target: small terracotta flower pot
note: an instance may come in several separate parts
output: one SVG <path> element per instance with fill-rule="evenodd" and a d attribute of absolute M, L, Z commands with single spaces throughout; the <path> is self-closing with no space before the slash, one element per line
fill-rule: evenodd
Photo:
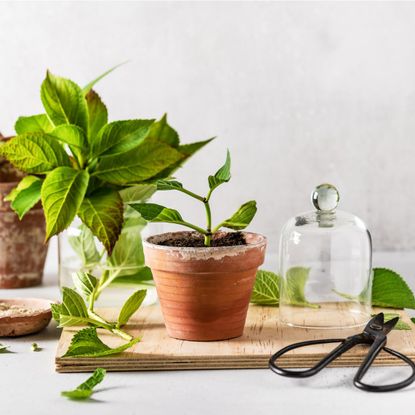
<path fill-rule="evenodd" d="M 11 208 L 9 202 L 5 202 L 4 198 L 19 182 L 0 182 L 0 288 L 18 288 L 39 285 L 42 280 L 44 265 L 47 252 L 47 246 L 44 242 L 45 238 L 45 221 L 43 211 L 40 206 L 32 209 L 20 221 L 17 215 Z"/>
<path fill-rule="evenodd" d="M 162 311 L 169 336 L 182 340 L 205 341 L 222 340 L 242 336 L 248 308 L 257 270 L 264 260 L 267 239 L 262 235 L 245 232 L 246 245 L 219 247 L 187 248 L 158 245 L 161 240 L 172 238 L 181 238 L 189 232 L 175 232 L 148 237 L 144 242 L 144 248 L 146 263 L 152 270 Z"/>

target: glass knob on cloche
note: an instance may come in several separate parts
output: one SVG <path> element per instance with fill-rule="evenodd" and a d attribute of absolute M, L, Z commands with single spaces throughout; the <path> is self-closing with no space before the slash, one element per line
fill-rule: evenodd
<path fill-rule="evenodd" d="M 370 234 L 362 220 L 349 213 L 337 210 L 340 198 L 336 187 L 330 184 L 321 184 L 314 189 L 311 196 L 312 203 L 316 210 L 310 211 L 291 218 L 284 226 L 281 234 L 279 270 L 281 275 L 280 300 L 280 321 L 287 325 L 310 328 L 340 328 L 362 326 L 370 318 L 371 310 L 372 262 L 372 247 Z"/>

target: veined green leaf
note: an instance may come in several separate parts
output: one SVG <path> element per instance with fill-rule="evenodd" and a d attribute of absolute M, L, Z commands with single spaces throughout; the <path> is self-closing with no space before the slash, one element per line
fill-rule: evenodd
<path fill-rule="evenodd" d="M 134 204 L 130 204 L 131 207 L 141 214 L 144 219 L 151 222 L 158 222 L 173 223 L 180 224 L 184 222 L 180 214 L 177 210 L 171 209 L 157 204 L 149 203 L 136 203 Z"/>
<path fill-rule="evenodd" d="M 83 166 L 86 159 L 88 155 L 88 145 L 86 137 L 84 131 L 79 127 L 75 125 L 68 124 L 64 124 L 55 128 L 51 134 L 55 138 L 61 142 L 68 145 L 71 152 L 76 159 L 79 165 Z"/>
<path fill-rule="evenodd" d="M 41 100 L 48 116 L 55 126 L 63 124 L 73 124 L 78 126 L 86 132 L 88 129 L 88 116 L 86 100 L 80 87 L 70 80 L 55 76 L 48 71 L 46 77 L 41 86 Z"/>
<path fill-rule="evenodd" d="M 108 113 L 107 109 L 105 105 L 102 101 L 100 97 L 94 90 L 90 90 L 86 95 L 86 102 L 87 102 L 89 126 L 88 131 L 89 143 L 93 142 L 96 139 L 98 134 L 102 127 L 106 125 L 108 121 Z"/>
<path fill-rule="evenodd" d="M 75 252 L 80 258 L 82 262 L 83 266 L 89 266 L 95 264 L 100 261 L 100 256 L 96 247 L 94 236 L 89 228 L 86 225 L 82 224 L 78 227 L 79 233 L 75 235 L 71 235 L 67 238 L 72 248 Z"/>
<path fill-rule="evenodd" d="M 170 165 L 181 159 L 182 155 L 176 150 L 168 145 L 153 139 L 145 139 L 139 146 L 127 152 L 102 158 L 96 170 L 93 174 L 99 178 L 115 185 L 123 185 L 143 181 L 149 179 L 157 174 Z"/>
<path fill-rule="evenodd" d="M 89 176 L 87 171 L 83 170 L 78 170 L 68 167 L 59 167 L 48 174 L 42 186 L 41 193 L 42 204 L 44 209 L 46 221 L 46 237 L 47 241 L 51 236 L 58 234 L 69 226 L 75 217 L 82 203 L 88 186 Z"/>
<path fill-rule="evenodd" d="M 214 176 L 209 176 L 208 180 L 210 189 L 212 190 L 224 183 L 229 181 L 231 177 L 230 169 L 231 167 L 231 160 L 229 150 L 227 152 L 226 160 L 223 166 L 216 172 Z"/>
<path fill-rule="evenodd" d="M 401 316 L 397 313 L 384 313 L 384 323 L 386 323 L 394 318 L 399 317 L 399 319 L 395 326 L 392 328 L 395 330 L 411 330 L 411 327 L 407 323 L 402 320 Z M 372 314 L 372 318 L 373 317 L 377 314 Z"/>
<path fill-rule="evenodd" d="M 91 154 L 93 157 L 97 157 L 101 155 L 112 155 L 126 152 L 137 147 L 140 143 L 147 135 L 154 120 L 125 120 L 121 121 L 116 121 L 108 124 L 103 127 L 95 139 L 91 141 Z"/>
<path fill-rule="evenodd" d="M 24 172 L 38 174 L 43 174 L 48 172 L 59 166 L 70 166 L 71 164 L 68 156 L 62 146 L 51 137 L 44 133 L 37 132 L 35 133 L 26 133 L 13 138 L 0 147 L 0 155 L 4 157 L 8 160 L 16 167 Z"/>
<path fill-rule="evenodd" d="M 113 67 L 106 71 L 102 74 L 96 78 L 92 81 L 87 84 L 82 90 L 85 95 L 93 88 L 95 84 L 119 67 L 127 63 L 129 61 L 125 61 Z"/>
<path fill-rule="evenodd" d="M 167 123 L 167 114 L 164 114 L 160 120 L 153 123 L 149 132 L 148 137 L 158 139 L 159 141 L 163 141 L 173 147 L 178 148 L 180 141 L 178 133 Z"/>
<path fill-rule="evenodd" d="M 98 357 L 116 354 L 120 353 L 131 347 L 135 344 L 140 341 L 140 338 L 136 338 L 127 343 L 112 349 L 101 341 L 98 337 L 95 327 L 90 327 L 81 330 L 74 335 L 71 341 L 71 343 L 67 351 L 63 357 Z"/>
<path fill-rule="evenodd" d="M 86 306 L 81 296 L 75 291 L 67 287 L 62 287 L 62 304 L 59 304 L 60 308 L 54 306 L 55 312 L 59 312 L 61 319 L 62 316 L 75 317 L 79 317 L 88 318 L 88 314 Z"/>
<path fill-rule="evenodd" d="M 257 209 L 256 205 L 256 201 L 249 201 L 244 204 L 228 219 L 223 222 L 222 226 L 232 229 L 237 230 L 242 230 L 246 228 L 252 220 L 256 213 Z"/>
<path fill-rule="evenodd" d="M 374 275 L 372 289 L 372 305 L 381 307 L 398 308 L 406 308 L 415 309 L 415 298 L 412 291 L 402 277 L 392 270 L 384 268 L 373 268 Z"/>
<path fill-rule="evenodd" d="M 117 323 L 118 327 L 120 327 L 126 324 L 134 313 L 138 310 L 146 296 L 147 290 L 138 290 L 132 294 L 127 300 L 124 304 L 120 312 Z"/>
<path fill-rule="evenodd" d="M 84 224 L 88 226 L 96 237 L 101 241 L 110 255 L 122 229 L 123 217 L 123 205 L 122 200 L 117 191 L 109 189 L 98 191 L 84 199 L 79 209 L 78 214 Z"/>
<path fill-rule="evenodd" d="M 174 180 L 159 180 L 156 182 L 157 188 L 157 190 L 178 190 L 183 189 L 183 187 L 182 183 L 179 182 Z"/>
<path fill-rule="evenodd" d="M 283 284 L 283 291 L 284 295 L 282 296 L 281 301 L 287 304 L 300 307 L 319 308 L 319 305 L 308 302 L 305 296 L 305 289 L 306 283 L 308 279 L 310 269 L 302 267 L 292 267 L 286 272 L 285 279 L 282 280 L 281 284 Z"/>
<path fill-rule="evenodd" d="M 20 135 L 26 133 L 41 132 L 48 133 L 52 131 L 54 127 L 50 121 L 46 114 L 38 114 L 40 115 L 27 116 L 23 116 L 19 117 L 15 124 L 15 128 L 16 134 Z"/>
<path fill-rule="evenodd" d="M 250 302 L 252 303 L 260 305 L 277 306 L 279 303 L 279 295 L 280 277 L 276 274 L 272 272 L 263 270 L 259 270 L 256 275 L 256 278 Z"/>
<path fill-rule="evenodd" d="M 70 391 L 65 391 L 61 392 L 61 395 L 70 398 L 70 399 L 81 400 L 89 398 L 92 395 L 94 387 L 103 381 L 106 373 L 106 370 L 102 368 L 97 368 L 94 372 L 85 382 L 80 385 L 75 389 Z"/>
<path fill-rule="evenodd" d="M 6 201 L 10 201 L 12 209 L 17 213 L 21 220 L 27 212 L 34 206 L 39 202 L 41 195 L 41 189 L 43 180 L 37 177 L 28 175 L 24 177 L 14 189 L 5 198 Z"/>
<path fill-rule="evenodd" d="M 155 184 L 138 184 L 133 186 L 127 187 L 119 191 L 119 193 L 124 203 L 139 202 L 145 202 L 156 192 L 157 188 Z"/>
<path fill-rule="evenodd" d="M 80 294 L 82 294 L 88 298 L 91 295 L 95 288 L 97 284 L 98 280 L 94 276 L 89 273 L 85 272 L 73 272 L 72 277 L 75 287 Z"/>

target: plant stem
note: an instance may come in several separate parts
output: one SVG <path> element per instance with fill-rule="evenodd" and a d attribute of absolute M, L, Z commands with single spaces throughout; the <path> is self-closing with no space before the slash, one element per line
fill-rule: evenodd
<path fill-rule="evenodd" d="M 200 201 L 204 202 L 205 199 L 201 196 L 200 196 L 193 192 L 184 188 L 177 188 L 176 190 L 180 191 Z"/>
<path fill-rule="evenodd" d="M 204 237 L 204 244 L 206 247 L 210 247 L 211 245 L 212 232 L 211 231 L 212 222 L 211 211 L 208 198 L 205 198 L 203 201 L 205 208 L 206 212 L 207 224 L 207 232 Z"/>

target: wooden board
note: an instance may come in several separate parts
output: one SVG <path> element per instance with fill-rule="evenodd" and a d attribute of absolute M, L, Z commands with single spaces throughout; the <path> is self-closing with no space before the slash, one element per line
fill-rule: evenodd
<path fill-rule="evenodd" d="M 141 341 L 122 354 L 98 358 L 63 358 L 76 328 L 64 328 L 57 350 L 56 367 L 57 372 L 81 372 L 92 371 L 98 367 L 103 367 L 110 371 L 178 370 L 193 369 L 267 368 L 270 355 L 286 345 L 303 340 L 330 338 L 342 338 L 361 332 L 362 328 L 346 330 L 308 329 L 281 327 L 278 323 L 278 308 L 254 306 L 250 307 L 243 337 L 225 341 L 213 342 L 189 342 L 173 339 L 167 336 L 159 306 L 155 305 L 141 308 L 126 330 L 135 337 L 142 337 Z M 281 366 L 290 367 L 308 367 L 328 353 L 336 344 L 326 344 L 299 349 L 280 359 Z M 415 359 L 415 330 L 405 331 L 394 330 L 388 336 L 388 346 Z M 354 348 L 335 361 L 331 366 L 358 366 L 368 350 L 364 345 Z M 121 339 L 104 331 L 97 330 L 102 341 L 110 346 L 115 347 L 122 343 Z M 375 365 L 399 365 L 400 361 L 385 353 L 381 353 L 375 361 Z M 115 310 L 105 309 L 100 312 L 105 317 L 114 320 L 117 314 Z M 412 325 L 406 313 L 401 311 L 402 319 Z"/>

